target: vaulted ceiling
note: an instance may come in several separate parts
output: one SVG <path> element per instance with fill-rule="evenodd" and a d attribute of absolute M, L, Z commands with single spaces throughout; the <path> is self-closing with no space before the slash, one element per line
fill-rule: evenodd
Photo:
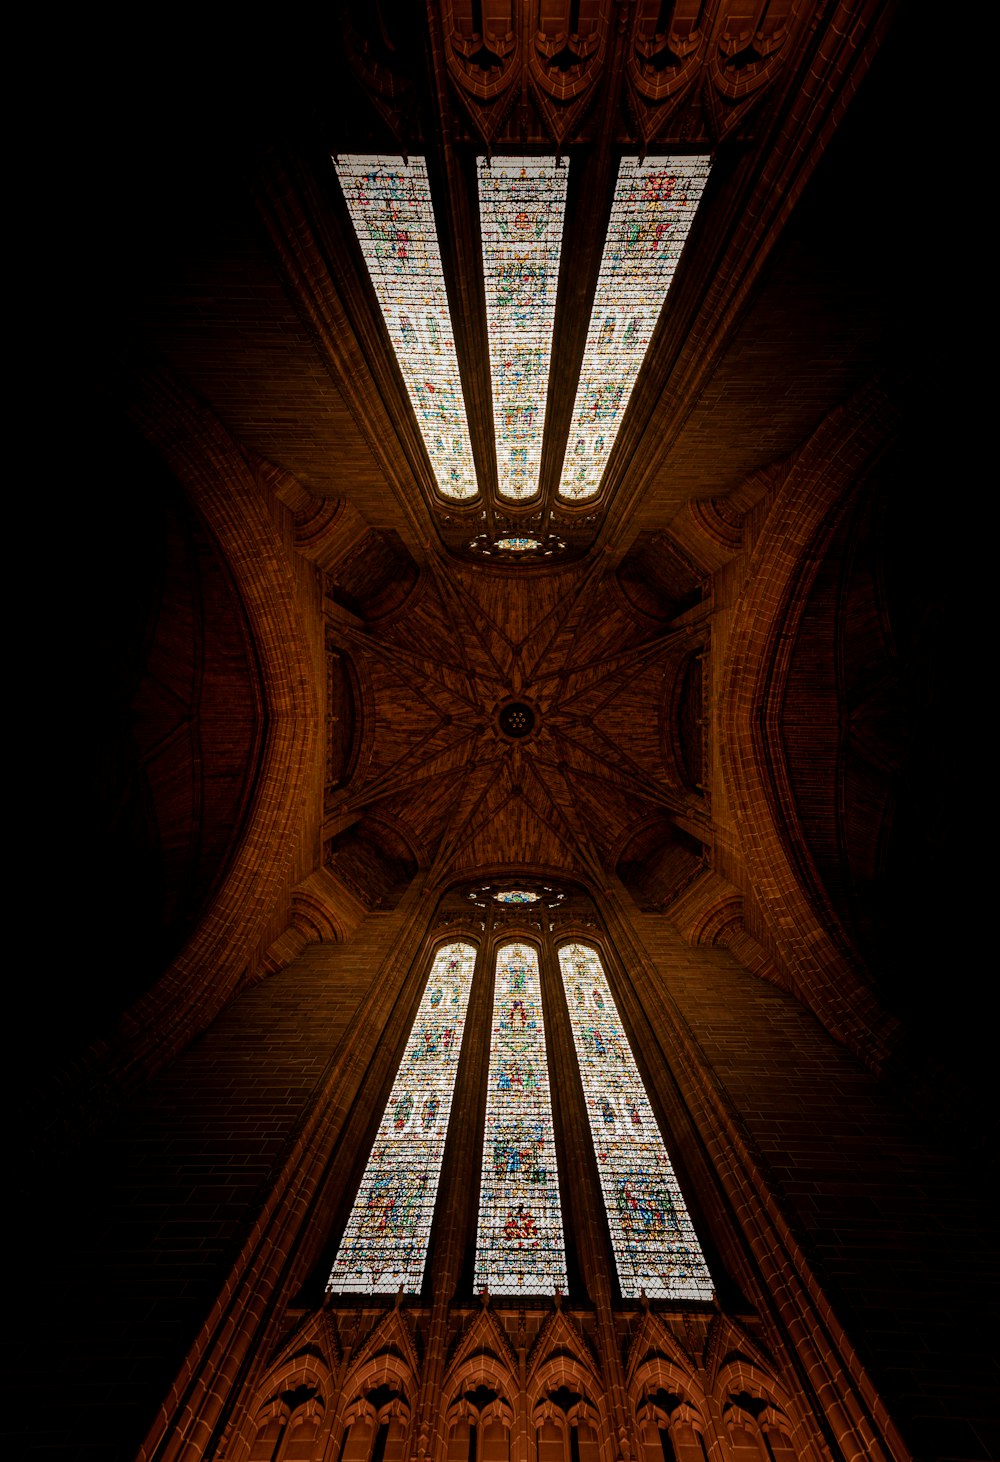
<path fill-rule="evenodd" d="M 698 836 L 709 839 L 709 820 L 702 793 L 692 781 L 700 764 L 702 728 L 685 715 L 700 676 L 695 626 L 672 628 L 632 607 L 617 576 L 604 573 L 598 564 L 533 574 L 516 593 L 508 570 L 476 566 L 431 573 L 396 615 L 365 628 L 333 618 L 357 672 L 361 720 L 371 720 L 359 760 L 345 786 L 328 799 L 327 825 L 354 824 L 370 846 L 402 837 L 414 864 L 431 868 L 435 883 L 459 872 L 517 869 L 601 880 L 640 828 L 657 827 L 661 840 L 684 846 L 685 859 L 698 867 Z M 350 878 L 351 840 L 332 838 L 332 867 Z M 524 705 L 531 726 L 505 730 L 502 712 L 507 705 Z"/>
<path fill-rule="evenodd" d="M 448 3 L 426 8 L 346 4 L 310 40 L 175 51 L 183 93 L 126 78 L 92 100 L 91 150 L 76 175 L 75 336 L 90 346 L 78 439 L 103 470 L 104 520 L 80 500 L 74 524 L 97 569 L 82 617 L 106 652 L 101 684 L 81 670 L 78 703 L 93 708 L 82 742 L 119 747 L 81 780 L 100 854 L 79 887 L 80 927 L 99 920 L 110 884 L 126 880 L 134 940 L 155 953 L 109 977 L 106 1006 L 69 1002 L 66 1044 L 99 1035 L 111 1014 L 139 998 L 178 1006 L 178 1042 L 305 937 L 344 937 L 366 911 L 390 908 L 416 876 L 440 891 L 456 880 L 514 869 L 603 889 L 619 878 L 639 908 L 665 913 L 689 940 L 729 943 L 753 970 L 796 991 L 838 1036 L 876 1064 L 885 1058 L 893 1025 L 872 994 L 896 979 L 883 890 L 908 750 L 894 708 L 927 666 L 913 586 L 925 546 L 904 507 L 912 368 L 921 348 L 910 302 L 920 260 L 907 247 L 921 162 L 901 145 L 914 38 L 885 5 L 586 3 Z M 708 151 L 709 183 L 596 498 L 574 505 L 556 492 L 620 156 Z M 567 160 L 569 185 L 539 496 L 513 504 L 497 494 L 475 158 L 527 151 Z M 441 497 L 361 255 L 332 157 L 357 151 L 426 156 L 480 489 L 468 504 Z M 518 558 L 495 547 L 508 532 L 536 536 L 548 552 Z M 498 715 L 512 701 L 531 711 L 530 734 L 511 737 Z M 137 557 L 156 571 L 123 583 Z M 196 974 L 219 955 L 212 990 Z M 129 625 L 114 614 L 127 589 Z"/>

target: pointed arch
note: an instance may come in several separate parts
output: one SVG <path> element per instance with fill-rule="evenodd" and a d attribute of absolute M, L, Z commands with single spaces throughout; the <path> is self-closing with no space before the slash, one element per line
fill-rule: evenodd
<path fill-rule="evenodd" d="M 789 1462 L 792 1457 L 812 1462 L 820 1455 L 811 1433 L 813 1429 L 794 1398 L 763 1363 L 741 1355 L 727 1360 L 719 1367 L 713 1381 L 716 1402 L 730 1435 L 741 1428 L 752 1437 L 767 1435 L 777 1462 Z"/>
<path fill-rule="evenodd" d="M 645 1398 L 663 1390 L 675 1395 L 699 1412 L 705 1410 L 705 1392 L 699 1376 L 700 1368 L 662 1317 L 647 1310 L 641 1320 L 632 1342 L 626 1367 L 626 1383 L 635 1408 L 639 1408 Z"/>
<path fill-rule="evenodd" d="M 512 1395 L 519 1387 L 517 1360 L 505 1331 L 490 1308 L 484 1306 L 464 1334 L 449 1363 L 441 1393 L 450 1403 L 456 1399 L 464 1388 L 487 1384 L 502 1395 Z"/>
<path fill-rule="evenodd" d="M 579 1393 L 582 1397 L 599 1398 L 606 1394 L 606 1385 L 598 1362 L 582 1330 L 560 1305 L 542 1324 L 527 1358 L 526 1398 L 529 1408 L 536 1409 L 549 1393 L 565 1388 Z"/>
<path fill-rule="evenodd" d="M 290 1448 L 293 1436 L 296 1444 L 315 1439 L 335 1408 L 336 1389 L 329 1362 L 311 1346 L 305 1349 L 300 1347 L 274 1364 L 257 1387 L 257 1400 L 248 1412 L 249 1425 L 244 1425 L 239 1436 L 233 1438 L 229 1451 L 238 1462 L 282 1462 L 290 1457 Z M 301 1447 L 291 1447 L 292 1451 L 302 1451 Z"/>

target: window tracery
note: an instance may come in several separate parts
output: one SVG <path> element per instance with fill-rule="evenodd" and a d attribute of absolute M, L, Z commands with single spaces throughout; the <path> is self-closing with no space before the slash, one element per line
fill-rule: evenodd
<path fill-rule="evenodd" d="M 327 1286 L 333 1292 L 395 1293 L 402 1284 L 406 1293 L 419 1293 L 422 1283 L 477 951 L 467 943 L 451 943 L 438 950 Z"/>

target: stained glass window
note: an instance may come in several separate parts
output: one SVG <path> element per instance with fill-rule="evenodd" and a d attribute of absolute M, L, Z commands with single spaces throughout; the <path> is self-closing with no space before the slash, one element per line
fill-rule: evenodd
<path fill-rule="evenodd" d="M 402 1283 L 406 1293 L 420 1293 L 476 956 L 474 946 L 456 942 L 438 950 L 418 1011 L 327 1286 L 332 1292 L 396 1292 Z"/>
<path fill-rule="evenodd" d="M 524 904 L 536 902 L 539 898 L 539 894 L 525 890 L 503 890 L 496 893 L 495 898 L 497 902 L 509 904 Z"/>
<path fill-rule="evenodd" d="M 554 158 L 493 158 L 478 158 L 480 208 L 499 491 L 501 496 L 515 500 L 537 493 L 569 165 L 558 166 Z"/>
<path fill-rule="evenodd" d="M 366 263 L 441 492 L 451 499 L 475 497 L 478 489 L 425 162 L 421 157 L 354 155 L 334 160 Z"/>
<path fill-rule="evenodd" d="M 638 1298 L 642 1289 L 651 1297 L 711 1300 L 712 1282 L 596 950 L 573 943 L 558 952 L 622 1293 L 626 1298 Z"/>
<path fill-rule="evenodd" d="M 541 541 L 528 537 L 504 537 L 496 540 L 495 547 L 499 550 L 520 552 L 534 550 L 541 547 Z"/>
<path fill-rule="evenodd" d="M 681 157 L 622 158 L 579 381 L 559 492 L 566 499 L 587 499 L 597 494 L 603 473 L 707 180 L 710 164 L 708 156 Z"/>
<path fill-rule="evenodd" d="M 475 1277 L 475 1286 L 499 1294 L 524 1293 L 548 1294 L 567 1288 L 566 1267 L 540 991 L 538 957 L 532 946 L 515 942 L 499 948 L 497 960 Z"/>

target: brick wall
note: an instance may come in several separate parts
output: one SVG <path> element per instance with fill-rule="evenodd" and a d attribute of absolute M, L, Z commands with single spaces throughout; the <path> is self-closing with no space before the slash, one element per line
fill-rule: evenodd
<path fill-rule="evenodd" d="M 717 1083 L 758 1155 L 761 1166 L 825 1292 L 916 1456 L 987 1459 L 1000 1451 L 991 1327 L 998 1291 L 994 1216 L 987 1204 L 986 1181 L 965 1163 L 961 1150 L 942 1145 L 792 997 L 749 974 L 725 950 L 684 947 L 662 918 L 636 915 L 635 924 L 670 998 L 690 1027 Z"/>
<path fill-rule="evenodd" d="M 97 1462 L 131 1458 L 229 1271 L 246 1231 L 257 1218 L 288 1143 L 329 1064 L 350 1038 L 350 1020 L 398 932 L 399 916 L 372 916 L 349 946 L 312 945 L 289 967 L 244 993 L 114 1122 L 81 1164 L 41 1173 L 21 1196 L 17 1276 L 25 1281 L 24 1336 L 17 1345 L 19 1420 L 38 1456 L 93 1458 Z"/>

